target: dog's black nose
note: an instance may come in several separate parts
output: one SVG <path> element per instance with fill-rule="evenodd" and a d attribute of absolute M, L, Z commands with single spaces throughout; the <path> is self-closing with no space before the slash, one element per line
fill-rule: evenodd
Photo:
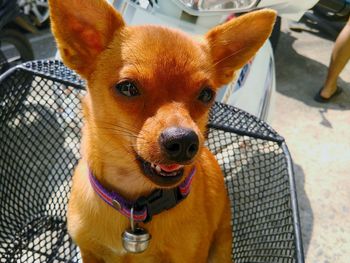
<path fill-rule="evenodd" d="M 166 154 L 167 158 L 178 163 L 185 162 L 191 160 L 195 155 L 198 151 L 199 141 L 197 134 L 191 129 L 184 128 L 178 127 L 170 127 L 162 132 L 159 138 L 159 142 L 164 153 Z"/>

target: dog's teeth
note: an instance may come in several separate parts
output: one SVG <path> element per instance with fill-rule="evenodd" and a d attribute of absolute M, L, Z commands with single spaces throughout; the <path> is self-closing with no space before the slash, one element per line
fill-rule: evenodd
<path fill-rule="evenodd" d="M 152 162 L 151 164 L 151 167 L 154 168 L 155 168 L 155 166 Z"/>
<path fill-rule="evenodd" d="M 158 173 L 160 173 L 162 171 L 161 168 L 157 165 L 155 168 Z"/>

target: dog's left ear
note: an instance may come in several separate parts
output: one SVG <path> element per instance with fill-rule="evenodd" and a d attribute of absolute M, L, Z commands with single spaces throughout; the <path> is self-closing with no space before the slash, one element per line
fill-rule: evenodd
<path fill-rule="evenodd" d="M 94 69 L 95 64 L 97 57 L 108 45 L 114 37 L 115 33 L 124 26 L 124 22 L 120 14 L 110 5 L 104 0 L 49 0 L 52 31 L 56 39 L 63 61 L 70 67 L 75 70 L 84 77 L 87 78 Z"/>
<path fill-rule="evenodd" d="M 252 12 L 234 19 L 224 24 L 217 26 L 206 34 L 206 44 L 210 54 L 215 72 L 214 80 L 217 87 L 221 86 L 231 81 L 234 76 L 234 72 L 241 67 L 251 59 L 271 34 L 276 17 L 276 12 L 272 10 L 266 9 L 263 10 Z"/>

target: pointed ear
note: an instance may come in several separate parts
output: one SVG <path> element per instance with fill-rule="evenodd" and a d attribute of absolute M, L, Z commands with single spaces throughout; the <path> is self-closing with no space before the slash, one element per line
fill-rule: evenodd
<path fill-rule="evenodd" d="M 49 0 L 52 31 L 56 39 L 58 47 L 64 62 L 70 67 L 75 70 L 85 78 L 93 71 L 97 57 L 108 45 L 113 38 L 116 31 L 120 30 L 124 26 L 124 22 L 120 14 L 110 5 L 104 0 Z"/>
<path fill-rule="evenodd" d="M 219 86 L 226 84 L 232 80 L 235 71 L 240 68 L 251 59 L 271 34 L 276 16 L 276 11 L 266 9 L 263 10 L 252 12 L 234 19 L 224 24 L 217 26 L 206 34 L 206 39 L 215 72 L 215 83 Z"/>

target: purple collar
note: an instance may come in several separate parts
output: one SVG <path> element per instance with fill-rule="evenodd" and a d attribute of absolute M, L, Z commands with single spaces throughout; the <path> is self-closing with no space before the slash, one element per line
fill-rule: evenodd
<path fill-rule="evenodd" d="M 172 189 L 158 189 L 152 192 L 149 196 L 145 197 L 141 197 L 135 202 L 131 202 L 122 197 L 121 195 L 115 192 L 111 192 L 104 188 L 101 184 L 93 174 L 89 168 L 89 179 L 92 186 L 95 191 L 107 204 L 111 206 L 117 210 L 126 217 L 130 218 L 131 208 L 134 207 L 133 216 L 135 222 L 149 222 L 152 218 L 152 216 L 158 214 L 163 211 L 171 208 L 175 206 L 187 197 L 189 193 L 192 180 L 196 170 L 194 166 L 190 173 L 183 183 L 177 187 Z"/>

